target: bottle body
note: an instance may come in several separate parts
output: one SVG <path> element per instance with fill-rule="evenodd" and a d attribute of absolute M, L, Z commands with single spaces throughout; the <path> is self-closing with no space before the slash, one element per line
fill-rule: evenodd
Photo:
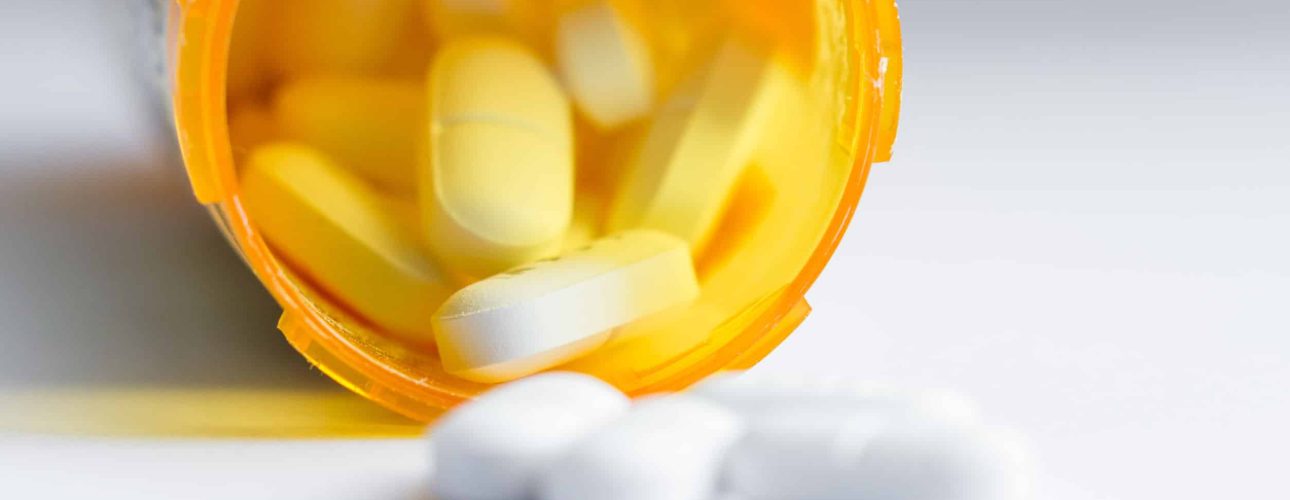
<path fill-rule="evenodd" d="M 900 45 L 896 10 L 891 0 L 819 1 L 759 0 L 745 12 L 733 12 L 722 20 L 795 42 L 785 45 L 806 56 L 787 65 L 802 85 L 801 102 L 787 101 L 768 110 L 767 122 L 790 124 L 789 133 L 753 145 L 755 165 L 739 177 L 725 217 L 698 263 L 705 295 L 693 305 L 644 327 L 655 333 L 627 338 L 564 368 L 596 374 L 632 395 L 683 388 L 719 370 L 749 367 L 766 355 L 796 327 L 810 310 L 803 296 L 829 259 L 856 206 L 872 163 L 887 159 L 894 136 L 899 97 Z M 314 364 L 342 384 L 400 413 L 425 420 L 488 387 L 447 374 L 432 347 L 401 342 L 333 304 L 278 260 L 245 209 L 239 188 L 238 155 L 230 138 L 229 111 L 239 97 L 230 95 L 230 50 L 239 9 L 239 0 L 146 1 L 157 72 L 173 112 L 175 131 L 196 199 L 206 206 L 233 246 L 285 311 L 278 325 L 290 343 Z M 684 2 L 661 1 L 642 15 L 643 22 L 663 26 L 683 20 L 689 11 L 674 6 Z M 786 12 L 807 20 L 800 32 L 774 33 L 796 23 L 783 21 Z M 726 7 L 740 2 L 711 2 Z"/>

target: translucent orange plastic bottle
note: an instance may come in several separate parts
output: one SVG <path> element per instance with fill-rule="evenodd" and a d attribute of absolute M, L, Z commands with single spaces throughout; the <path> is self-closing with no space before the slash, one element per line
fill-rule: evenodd
<path fill-rule="evenodd" d="M 659 47 L 682 47 L 696 41 L 686 37 L 697 19 L 715 12 L 716 25 L 770 40 L 788 57 L 801 89 L 774 110 L 771 120 L 782 131 L 757 145 L 756 161 L 741 178 L 727 214 L 699 264 L 704 295 L 690 308 L 631 327 L 636 334 L 561 368 L 595 373 L 632 395 L 683 388 L 719 370 L 745 368 L 759 361 L 789 335 L 811 310 L 803 297 L 831 256 L 856 207 L 872 163 L 888 160 L 895 134 L 901 83 L 901 45 L 895 0 L 661 0 L 641 3 L 640 22 L 658 28 Z M 451 376 L 442 369 L 433 346 L 410 345 L 380 331 L 331 303 L 278 261 L 243 208 L 230 133 L 230 44 L 252 42 L 233 39 L 240 0 L 159 0 L 167 57 L 163 64 L 170 84 L 175 127 L 196 200 L 206 206 L 235 248 L 284 310 L 278 326 L 291 344 L 321 370 L 349 388 L 389 408 L 416 419 L 428 420 L 487 387 Z M 593 160 L 612 158 L 612 151 L 579 152 Z"/>

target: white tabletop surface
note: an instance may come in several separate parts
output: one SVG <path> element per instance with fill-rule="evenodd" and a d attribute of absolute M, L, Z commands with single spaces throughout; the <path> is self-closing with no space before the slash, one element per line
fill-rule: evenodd
<path fill-rule="evenodd" d="M 905 102 L 896 159 L 874 169 L 860 209 L 835 258 L 808 296 L 815 312 L 757 371 L 834 375 L 960 390 L 978 400 L 991 421 L 1023 432 L 1041 458 L 1040 499 L 1283 498 L 1290 379 L 1290 139 L 1289 13 L 1270 0 L 1198 7 L 1160 0 L 907 1 L 903 8 L 907 54 Z M 0 313 L 11 320 L 0 334 L 0 381 L 7 385 L 94 380 L 122 383 L 146 382 L 179 374 L 194 385 L 262 381 L 324 386 L 272 331 L 275 310 L 181 191 L 143 203 L 105 179 L 114 176 L 164 177 L 178 166 L 158 165 L 155 133 L 134 81 L 114 71 L 124 63 L 106 56 L 114 34 L 112 9 L 92 0 L 26 1 L 0 6 L 0 53 L 7 62 L 0 83 L 0 186 L 6 185 L 0 228 L 8 236 L 0 250 Z M 419 440 L 252 441 L 84 439 L 11 435 L 0 437 L 0 487 L 19 498 L 425 498 L 425 458 Z M 217 290 L 245 290 L 243 302 L 211 304 L 173 284 L 196 279 Z M 252 362 L 231 382 L 218 356 L 234 351 Z M 115 272 L 134 285 L 124 291 L 110 286 Z M 86 273 L 102 273 L 98 284 L 84 284 Z M 251 332 L 230 343 L 228 331 Z M 48 187 L 69 178 L 76 187 Z"/>

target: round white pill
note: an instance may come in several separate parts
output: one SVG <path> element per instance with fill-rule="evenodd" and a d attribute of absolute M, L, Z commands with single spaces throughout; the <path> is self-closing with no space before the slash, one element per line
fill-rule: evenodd
<path fill-rule="evenodd" d="M 444 416 L 430 431 L 430 446 L 434 471 L 430 487 L 440 500 L 506 500 L 527 498 L 538 472 L 580 438 L 595 431 L 624 412 L 629 403 L 626 397 L 612 387 L 593 377 L 565 372 L 553 372 L 527 378 L 490 391 Z"/>
<path fill-rule="evenodd" d="M 837 413 L 786 412 L 752 421 L 745 437 L 729 454 L 724 481 L 730 491 L 752 500 L 1009 500 L 1024 498 L 1026 473 L 1024 457 L 1008 441 L 982 429 L 934 420 L 894 419 L 870 413 L 849 415 Z"/>
<path fill-rule="evenodd" d="M 736 415 L 720 407 L 696 398 L 681 395 L 651 399 L 639 403 L 620 419 L 581 440 L 547 470 L 540 483 L 537 497 L 543 500 L 707 500 L 715 493 L 724 455 L 743 433 L 743 423 Z"/>

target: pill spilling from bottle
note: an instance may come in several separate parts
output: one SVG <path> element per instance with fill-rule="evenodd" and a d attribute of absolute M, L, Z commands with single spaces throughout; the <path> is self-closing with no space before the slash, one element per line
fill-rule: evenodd
<path fill-rule="evenodd" d="M 735 498 L 755 500 L 1016 500 L 1029 498 L 1030 469 L 1025 447 L 1011 434 L 986 426 L 968 402 L 941 392 L 911 391 L 808 379 L 792 380 L 732 374 L 718 376 L 685 393 L 650 396 L 632 403 L 610 386 L 588 376 L 553 371 L 504 385 L 447 414 L 430 430 L 431 488 L 441 500 L 602 500 L 701 500 Z"/>
<path fill-rule="evenodd" d="M 597 0 L 563 2 L 428 0 L 241 2 L 229 69 L 230 127 L 241 207 L 287 278 L 313 299 L 374 332 L 436 357 L 446 373 L 475 382 L 499 383 L 557 367 L 594 366 L 597 354 L 630 352 L 611 364 L 624 370 L 682 356 L 733 313 L 783 286 L 812 246 L 776 237 L 774 226 L 800 225 L 804 234 L 822 235 L 824 216 L 792 221 L 815 211 L 825 215 L 836 195 L 823 188 L 828 140 L 818 129 L 825 121 L 805 95 L 809 76 L 792 50 L 746 23 L 722 22 L 675 1 Z M 646 8 L 666 13 L 646 23 Z M 780 219 L 768 220 L 773 202 Z"/>

